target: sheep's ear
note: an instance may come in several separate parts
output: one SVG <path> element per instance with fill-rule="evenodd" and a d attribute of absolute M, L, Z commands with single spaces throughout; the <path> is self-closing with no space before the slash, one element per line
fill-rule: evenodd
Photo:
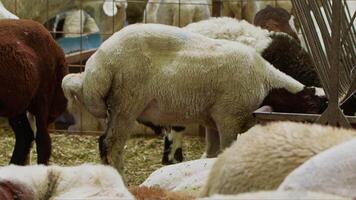
<path fill-rule="evenodd" d="M 254 111 L 257 112 L 273 112 L 273 108 L 272 107 L 268 105 L 265 105 L 261 107 Z"/>
<path fill-rule="evenodd" d="M 116 3 L 115 3 L 112 1 L 105 1 L 103 5 L 103 10 L 106 15 L 110 17 L 112 17 L 116 15 L 118 11 L 117 6 L 116 8 Z"/>

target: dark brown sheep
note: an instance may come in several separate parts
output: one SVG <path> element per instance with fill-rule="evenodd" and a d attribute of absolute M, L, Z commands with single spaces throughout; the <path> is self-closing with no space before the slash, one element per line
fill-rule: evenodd
<path fill-rule="evenodd" d="M 15 133 L 16 141 L 12 157 L 10 163 L 21 165 L 26 164 L 33 140 L 35 140 L 38 154 L 38 163 L 47 164 L 51 153 L 51 140 L 48 131 L 48 125 L 54 121 L 66 108 L 67 102 L 62 90 L 61 85 L 62 78 L 69 72 L 63 51 L 52 38 L 49 32 L 39 23 L 29 20 L 0 20 L 0 116 L 7 117 L 12 128 Z M 29 112 L 35 116 L 37 130 L 35 138 L 25 113 Z"/>
<path fill-rule="evenodd" d="M 289 22 L 291 18 L 291 16 L 288 12 L 288 11 L 283 8 L 276 8 L 269 5 L 267 7 L 263 9 L 256 13 L 254 20 L 254 25 L 259 26 L 270 31 L 281 32 L 287 33 L 298 41 L 300 41 L 297 34 L 293 29 L 290 24 Z"/>

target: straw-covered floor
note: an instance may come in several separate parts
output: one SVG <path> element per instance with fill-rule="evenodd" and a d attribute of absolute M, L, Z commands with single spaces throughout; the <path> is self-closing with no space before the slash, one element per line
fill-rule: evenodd
<path fill-rule="evenodd" d="M 127 146 L 125 148 L 125 167 L 126 177 L 129 185 L 138 185 L 144 181 L 153 171 L 161 167 L 161 161 L 163 146 L 163 141 L 162 136 L 150 135 L 135 135 L 127 142 Z M 65 166 L 76 165 L 89 162 L 92 163 L 100 163 L 99 154 L 97 144 L 98 136 L 86 136 L 57 134 L 52 134 L 52 145 L 53 147 L 51 160 L 51 164 L 56 164 Z M 8 165 L 14 144 L 14 135 L 11 130 L 6 124 L 4 119 L 1 119 L 0 138 L 0 166 Z M 190 160 L 199 158 L 202 155 L 204 147 L 204 143 L 201 138 L 192 136 L 185 136 L 183 149 L 185 160 Z M 32 164 L 36 164 L 36 153 L 33 149 Z"/>

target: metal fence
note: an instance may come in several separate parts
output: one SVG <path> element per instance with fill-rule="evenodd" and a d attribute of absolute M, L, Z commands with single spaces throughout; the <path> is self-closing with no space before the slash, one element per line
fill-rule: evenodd
<path fill-rule="evenodd" d="M 145 12 L 145 9 L 159 9 L 158 6 L 162 7 L 166 6 L 175 11 L 175 16 L 177 20 L 172 24 L 180 27 L 185 25 L 182 19 L 187 14 L 184 8 L 208 9 L 209 15 L 214 17 L 225 16 L 234 17 L 240 19 L 246 19 L 251 22 L 251 10 L 257 11 L 268 4 L 273 6 L 284 7 L 291 12 L 297 12 L 292 6 L 296 6 L 296 4 L 290 0 L 148 0 L 50 0 L 2 0 L 3 4 L 8 10 L 21 18 L 32 19 L 46 25 L 47 28 L 54 36 L 59 35 L 64 36 L 70 34 L 78 37 L 57 39 L 60 42 L 65 41 L 63 45 L 76 45 L 76 50 L 72 52 L 68 51 L 67 56 L 70 66 L 70 72 L 80 72 L 84 70 L 84 65 L 89 56 L 95 52 L 96 48 L 90 48 L 90 44 L 91 40 L 100 40 L 104 40 L 117 31 L 129 24 L 138 23 L 147 23 L 152 22 L 150 18 L 150 12 Z M 76 19 L 78 24 L 73 26 L 75 31 L 69 31 L 63 30 L 64 22 L 68 16 L 64 13 L 73 10 L 78 10 L 79 13 Z M 86 30 L 86 23 L 94 21 L 100 32 L 94 37 L 95 34 Z M 275 116 L 269 117 L 264 113 L 256 114 L 262 119 L 285 119 L 285 114 L 281 117 Z M 355 13 L 349 13 L 349 21 L 355 18 Z M 163 20 L 168 17 L 172 17 L 167 15 L 158 16 L 159 20 Z M 299 114 L 298 116 L 291 116 L 290 119 L 301 119 Z M 312 0 L 317 2 L 330 1 L 328 0 Z M 301 10 L 297 10 L 300 16 Z M 88 133 L 94 133 L 91 131 L 85 131 Z M 308 119 L 307 114 L 304 119 Z M 318 117 L 314 115 L 313 119 Z M 68 44 L 65 43 L 67 39 Z M 350 1 L 356 2 L 355 0 Z"/>

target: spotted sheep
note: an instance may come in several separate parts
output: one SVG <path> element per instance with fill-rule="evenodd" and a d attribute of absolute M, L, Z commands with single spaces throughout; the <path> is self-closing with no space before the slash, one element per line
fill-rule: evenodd
<path fill-rule="evenodd" d="M 90 113 L 99 118 L 108 118 L 108 126 L 104 135 L 100 137 L 99 146 L 103 162 L 111 164 L 121 171 L 123 166 L 122 155 L 124 146 L 130 134 L 130 130 L 136 119 L 147 121 L 160 125 L 182 125 L 192 123 L 198 123 L 204 125 L 207 130 L 207 157 L 213 157 L 232 143 L 236 138 L 237 134 L 245 131 L 254 122 L 252 112 L 261 106 L 268 105 L 278 112 L 293 112 L 320 113 L 325 109 L 326 99 L 318 88 L 307 87 L 278 70 L 266 61 L 252 48 L 245 45 L 229 41 L 212 39 L 174 27 L 155 24 L 138 24 L 131 25 L 116 33 L 101 46 L 95 54 L 89 58 L 84 71 L 81 76 L 69 75 L 64 78 L 64 82 L 68 79 L 74 79 L 79 84 L 62 86 L 69 88 L 76 97 L 87 108 Z"/>

